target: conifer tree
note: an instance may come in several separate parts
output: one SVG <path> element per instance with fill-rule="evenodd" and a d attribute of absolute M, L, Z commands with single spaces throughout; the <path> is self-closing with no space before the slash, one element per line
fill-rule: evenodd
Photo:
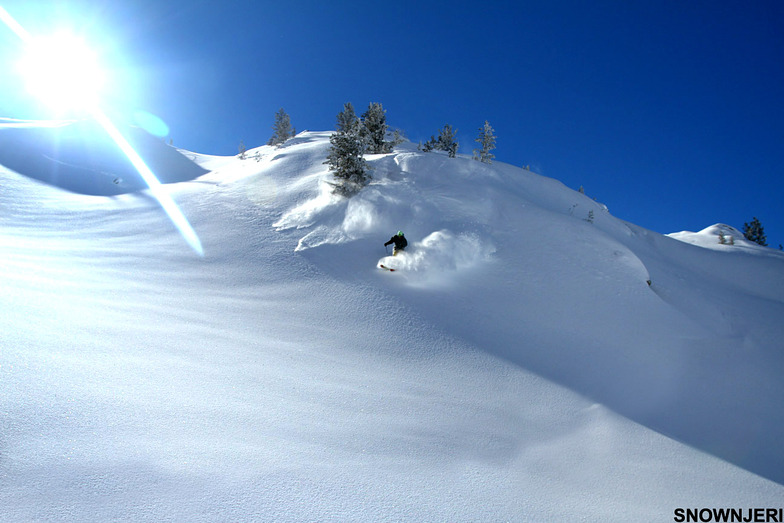
<path fill-rule="evenodd" d="M 386 121 L 385 111 L 380 103 L 371 103 L 366 111 L 362 116 L 362 121 L 361 134 L 366 146 L 368 152 L 372 154 L 378 154 L 387 153 L 391 151 L 390 143 L 385 140 L 388 127 Z"/>
<path fill-rule="evenodd" d="M 331 149 L 326 161 L 338 182 L 333 184 L 334 191 L 345 196 L 353 195 L 369 182 L 370 177 L 367 171 L 367 164 L 363 157 L 364 149 L 364 143 L 360 135 L 361 125 L 355 113 L 351 103 L 346 103 L 342 112 L 337 115 L 337 131 L 330 136 Z"/>
<path fill-rule="evenodd" d="M 422 145 L 422 149 L 425 153 L 435 150 L 447 151 L 449 158 L 455 158 L 460 145 L 455 140 L 456 130 L 453 130 L 450 124 L 446 124 L 439 134 L 438 139 L 431 135 L 431 138 Z"/>
<path fill-rule="evenodd" d="M 459 147 L 459 145 L 455 139 L 456 137 L 457 130 L 452 130 L 452 126 L 448 124 L 441 130 L 438 140 L 440 149 L 446 151 L 450 158 L 455 158 Z"/>
<path fill-rule="evenodd" d="M 289 138 L 295 136 L 295 132 L 291 124 L 289 115 L 285 111 L 281 107 L 275 116 L 275 121 L 272 127 L 273 131 L 273 134 L 266 145 L 279 145 L 285 142 Z"/>
<path fill-rule="evenodd" d="M 748 240 L 763 246 L 767 246 L 766 237 L 763 227 L 757 217 L 754 217 L 751 223 L 744 223 L 744 237 Z"/>
<path fill-rule="evenodd" d="M 484 127 L 479 129 L 479 136 L 474 140 L 481 145 L 481 149 L 474 149 L 473 152 L 475 160 L 490 164 L 495 156 L 489 152 L 495 148 L 495 144 L 496 138 L 493 133 L 493 129 L 487 120 L 484 122 Z"/>

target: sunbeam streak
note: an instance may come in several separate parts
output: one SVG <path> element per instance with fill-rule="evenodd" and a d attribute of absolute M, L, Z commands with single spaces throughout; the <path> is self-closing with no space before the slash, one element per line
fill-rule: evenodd
<path fill-rule="evenodd" d="M 96 108 L 92 112 L 94 117 L 128 158 L 142 177 L 156 199 L 185 240 L 195 252 L 201 256 L 205 255 L 199 238 L 192 226 L 169 194 L 163 188 L 162 184 L 141 157 L 110 120 L 103 112 Z"/>
<path fill-rule="evenodd" d="M 30 34 L 0 5 L 0 18 L 9 28 L 12 31 L 22 40 L 27 43 L 31 40 Z"/>

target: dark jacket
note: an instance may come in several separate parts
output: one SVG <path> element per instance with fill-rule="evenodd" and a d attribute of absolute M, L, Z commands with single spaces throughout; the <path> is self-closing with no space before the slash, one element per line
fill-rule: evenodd
<path fill-rule="evenodd" d="M 386 246 L 395 243 L 395 249 L 400 250 L 404 250 L 407 245 L 407 241 L 404 236 L 394 235 L 388 242 L 383 245 Z"/>

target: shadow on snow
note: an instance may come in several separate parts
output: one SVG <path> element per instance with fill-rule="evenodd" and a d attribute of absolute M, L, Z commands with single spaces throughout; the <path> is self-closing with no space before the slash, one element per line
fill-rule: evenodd
<path fill-rule="evenodd" d="M 25 176 L 75 193 L 100 196 L 111 196 L 145 190 L 147 185 L 130 161 L 96 121 L 84 120 L 59 126 L 0 127 L 0 164 Z M 162 183 L 172 183 L 192 180 L 208 172 L 172 147 L 139 128 L 127 126 L 119 129 Z"/>

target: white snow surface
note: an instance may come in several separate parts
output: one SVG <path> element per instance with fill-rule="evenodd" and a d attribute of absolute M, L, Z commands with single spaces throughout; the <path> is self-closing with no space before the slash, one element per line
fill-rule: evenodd
<path fill-rule="evenodd" d="M 720 245 L 704 231 L 670 238 L 616 219 L 605 207 L 558 182 L 512 166 L 421 152 L 407 143 L 389 155 L 368 156 L 374 181 L 350 200 L 332 194 L 326 164 L 330 132 L 304 132 L 280 147 L 253 148 L 246 159 L 209 157 L 160 145 L 144 149 L 161 171 L 178 155 L 202 166 L 165 185 L 199 234 L 206 255 L 194 255 L 147 191 L 138 189 L 132 174 L 95 166 L 96 147 L 81 160 L 72 153 L 67 164 L 50 158 L 57 177 L 23 175 L 24 128 L 0 128 L 0 140 L 13 136 L 15 169 L 0 168 L 0 521 L 670 521 L 679 507 L 781 507 L 784 499 L 784 255 L 771 249 Z M 98 172 L 116 181 L 90 189 L 63 178 Z M 401 228 L 410 244 L 400 256 L 390 257 L 382 244 Z M 46 167 L 31 140 L 32 171 Z M 379 271 L 379 261 L 401 270 Z"/>
<path fill-rule="evenodd" d="M 759 254 L 763 255 L 770 254 L 770 250 L 746 239 L 741 231 L 731 226 L 719 223 L 708 227 L 698 232 L 684 231 L 668 234 L 669 237 L 688 243 L 710 249 L 737 252 L 738 250 L 755 251 Z"/>

